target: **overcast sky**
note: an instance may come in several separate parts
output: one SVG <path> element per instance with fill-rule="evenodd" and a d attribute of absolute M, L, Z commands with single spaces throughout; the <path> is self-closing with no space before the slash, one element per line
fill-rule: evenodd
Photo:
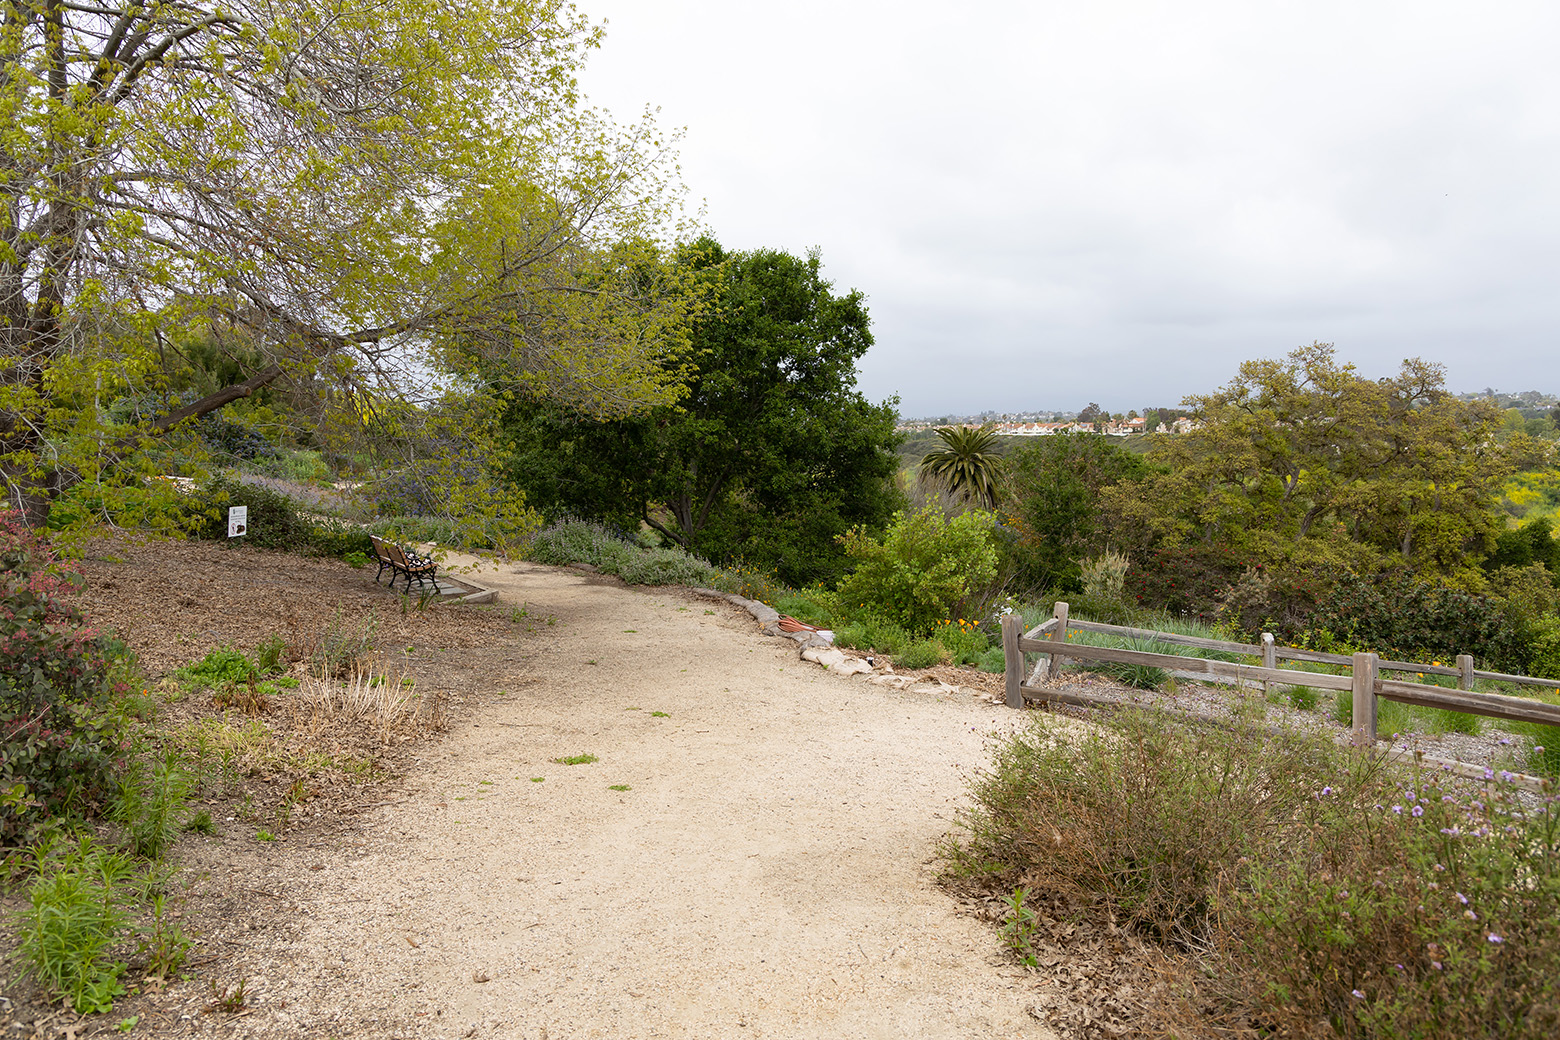
<path fill-rule="evenodd" d="M 1116 412 L 1170 403 L 1229 381 L 1241 359 L 1280 356 L 1304 342 L 1331 341 L 1368 376 L 1390 375 L 1408 355 L 1445 363 L 1453 389 L 1560 390 L 1560 57 L 1560 3 L 1302 2 L 969 0 L 961 5 L 904 0 L 578 0 L 591 17 L 608 20 L 607 39 L 582 78 L 591 99 L 625 122 L 652 104 L 666 127 L 685 127 L 682 176 L 714 235 L 730 248 L 818 249 L 834 286 L 866 293 L 877 343 L 861 363 L 861 390 L 876 401 L 897 393 L 903 415 L 1079 408 L 1092 399 Z"/>

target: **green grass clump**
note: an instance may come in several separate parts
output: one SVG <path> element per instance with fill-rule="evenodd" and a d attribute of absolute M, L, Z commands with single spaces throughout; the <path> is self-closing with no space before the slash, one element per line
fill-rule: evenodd
<path fill-rule="evenodd" d="M 931 667 L 949 662 L 950 655 L 942 643 L 933 638 L 912 641 L 900 652 L 893 655 L 895 663 L 902 668 L 913 670 Z"/>
<path fill-rule="evenodd" d="M 773 604 L 774 608 L 783 615 L 788 615 L 808 624 L 826 628 L 832 627 L 833 621 L 832 608 L 826 594 L 816 589 L 810 589 L 784 595 L 777 598 Z"/>
<path fill-rule="evenodd" d="M 1006 666 L 1004 650 L 999 646 L 987 650 L 980 657 L 977 663 L 978 669 L 984 672 L 1001 674 L 1005 672 Z"/>
<path fill-rule="evenodd" d="M 572 766 L 577 765 L 594 763 L 598 761 L 598 757 L 590 753 L 583 753 L 578 755 L 559 757 L 552 760 L 556 763 Z"/>
<path fill-rule="evenodd" d="M 899 625 L 879 619 L 868 617 L 843 625 L 835 630 L 837 645 L 868 651 L 887 653 L 897 661 L 905 650 L 914 640 L 906 630 Z"/>
<path fill-rule="evenodd" d="M 1294 708 L 1300 710 L 1314 710 L 1320 702 L 1319 691 L 1311 686 L 1288 686 L 1286 695 L 1289 703 Z"/>

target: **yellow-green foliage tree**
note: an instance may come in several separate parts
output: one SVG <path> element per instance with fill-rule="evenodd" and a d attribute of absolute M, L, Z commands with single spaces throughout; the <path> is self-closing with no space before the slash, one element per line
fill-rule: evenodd
<path fill-rule="evenodd" d="M 1281 567 L 1371 570 L 1395 563 L 1477 588 L 1482 583 L 1474 564 L 1491 550 L 1505 523 L 1496 506 L 1515 457 L 1531 446 L 1496 440 L 1501 414 L 1485 402 L 1461 402 L 1445 390 L 1443 368 L 1417 359 L 1405 361 L 1396 377 L 1374 380 L 1359 376 L 1353 365 L 1338 363 L 1331 345 L 1319 343 L 1293 351 L 1286 359 L 1243 362 L 1235 379 L 1212 394 L 1188 398 L 1198 426 L 1185 436 L 1158 438 L 1147 456 L 1157 472 L 1141 483 L 1107 491 L 1105 508 L 1165 548 L 1199 542 L 1220 545 L 1239 557 Z"/>
<path fill-rule="evenodd" d="M 337 379 L 371 381 L 437 364 L 437 341 L 456 333 L 510 359 L 519 391 L 556 396 L 587 412 L 611 416 L 676 398 L 676 366 L 664 362 L 682 343 L 683 302 L 662 283 L 642 277 L 669 215 L 663 143 L 649 121 L 622 131 L 596 118 L 578 96 L 574 73 L 601 33 L 562 0 L 390 0 L 377 4 L 283 0 L 69 3 L 62 0 L 0 1 L 0 410 L 0 462 L 10 502 L 37 525 L 61 491 L 123 462 L 149 436 L 238 400 L 282 378 L 328 369 Z M 193 331 L 218 337 L 230 328 L 260 352 L 240 378 L 158 415 L 126 424 L 109 413 L 114 399 L 156 387 L 166 345 Z"/>

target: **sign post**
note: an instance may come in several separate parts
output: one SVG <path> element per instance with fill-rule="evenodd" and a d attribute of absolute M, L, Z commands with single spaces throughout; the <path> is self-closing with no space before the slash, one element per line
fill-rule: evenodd
<path fill-rule="evenodd" d="M 232 506 L 228 511 L 228 537 L 232 538 L 247 535 L 247 506 Z"/>

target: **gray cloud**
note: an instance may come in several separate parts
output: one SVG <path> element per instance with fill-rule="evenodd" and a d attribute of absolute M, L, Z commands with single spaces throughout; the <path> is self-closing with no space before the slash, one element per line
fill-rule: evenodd
<path fill-rule="evenodd" d="M 905 413 L 1076 407 L 1091 399 L 1117 410 L 1173 401 L 1227 381 L 1242 358 L 1277 355 L 1313 339 L 1332 340 L 1368 374 L 1387 374 L 1410 354 L 1446 363 L 1453 386 L 1560 389 L 1549 364 L 1560 319 L 1560 199 L 1560 66 L 1551 56 L 1560 14 L 1548 4 L 1139 2 L 927 4 L 797 0 L 785 6 L 692 0 L 586 0 L 591 14 L 610 18 L 607 42 L 583 80 L 592 98 L 623 114 L 657 103 L 667 124 L 687 126 L 682 166 L 693 194 L 706 199 L 710 228 L 730 247 L 820 248 L 832 279 L 868 293 L 878 342 L 862 365 L 864 390 L 876 398 L 898 393 Z"/>

